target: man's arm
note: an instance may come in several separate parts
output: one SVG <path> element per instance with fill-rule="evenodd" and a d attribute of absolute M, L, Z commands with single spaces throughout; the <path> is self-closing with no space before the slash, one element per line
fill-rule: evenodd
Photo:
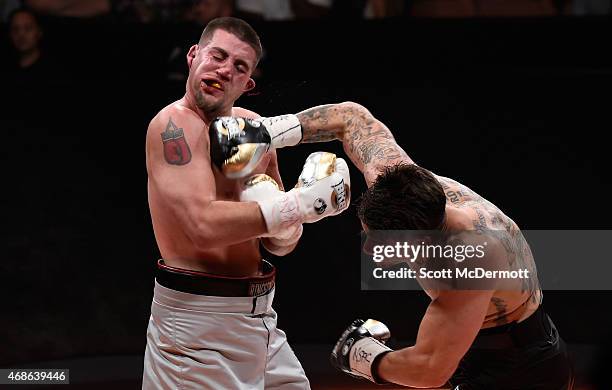
<path fill-rule="evenodd" d="M 300 237 L 297 236 L 298 231 L 296 231 L 296 235 L 292 238 L 296 241 L 286 246 L 276 245 L 275 243 L 280 244 L 284 242 L 282 241 L 275 240 L 268 237 L 262 237 L 262 244 L 268 251 L 278 256 L 284 256 L 292 252 L 296 247 Z M 270 151 L 271 157 L 265 173 L 273 179 L 275 180 L 281 190 L 284 191 L 284 187 L 278 166 L 278 162 L 276 150 L 272 149 Z M 260 115 L 252 111 L 239 107 L 234 107 L 232 114 L 246 118 L 256 119 L 260 117 Z M 301 237 L 301 228 L 299 231 Z"/>
<path fill-rule="evenodd" d="M 413 164 L 413 162 L 407 154 L 396 142 L 390 130 L 380 121 L 373 116 L 365 107 L 353 102 L 343 102 L 345 103 L 323 105 L 311 108 L 296 114 L 302 129 L 302 143 L 323 142 L 339 139 L 343 144 L 343 148 L 351 160 L 364 175 L 368 186 L 372 184 L 384 168 L 399 163 Z"/>
<path fill-rule="evenodd" d="M 274 149 L 297 145 L 299 143 L 325 142 L 338 139 L 342 142 L 345 151 L 353 162 L 365 176 L 368 186 L 372 185 L 383 169 L 399 163 L 410 164 L 414 163 L 396 142 L 390 130 L 364 107 L 351 101 L 337 104 L 324 105 L 311 108 L 296 114 L 289 114 L 272 117 L 265 117 L 255 121 L 244 120 L 243 118 L 218 118 L 211 126 L 218 142 L 212 150 L 214 163 L 222 170 L 226 169 L 225 161 L 235 158 L 243 158 L 238 151 L 242 145 L 249 145 L 245 149 L 251 151 L 249 158 L 254 158 L 257 149 L 254 145 L 268 145 Z M 247 151 L 243 155 L 249 155 Z"/>
<path fill-rule="evenodd" d="M 388 353 L 382 357 L 378 366 L 378 376 L 385 381 L 412 387 L 434 387 L 441 386 L 448 381 L 456 369 L 460 360 L 467 351 L 473 342 L 482 325 L 493 291 L 443 291 L 430 304 L 420 324 L 416 342 L 414 346 Z"/>
<path fill-rule="evenodd" d="M 208 132 L 203 129 L 203 124 L 192 113 L 182 110 L 173 110 L 169 113 L 162 113 L 151 122 L 147 137 L 147 162 L 149 177 L 150 198 L 155 197 L 158 201 L 155 207 L 170 209 L 170 213 L 193 243 L 200 248 L 224 247 L 251 239 L 265 234 L 267 230 L 265 221 L 256 203 L 221 201 L 216 200 L 216 185 L 210 162 Z"/>
<path fill-rule="evenodd" d="M 265 248 L 270 252 L 278 256 L 284 256 L 292 252 L 297 245 L 301 236 L 302 229 L 298 230 L 288 246 L 283 246 L 274 244 L 283 242 L 276 241 L 268 237 L 263 237 L 262 242 Z M 275 150 L 271 150 L 272 157 L 265 173 L 276 181 L 282 191 L 284 191 L 284 187 L 282 181 L 279 170 L 278 165 L 277 155 Z"/>

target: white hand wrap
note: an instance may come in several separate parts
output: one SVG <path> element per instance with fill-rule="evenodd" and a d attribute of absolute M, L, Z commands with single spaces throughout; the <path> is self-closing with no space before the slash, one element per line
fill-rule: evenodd
<path fill-rule="evenodd" d="M 301 225 L 301 221 L 299 213 L 299 207 L 297 203 L 297 199 L 293 196 L 281 191 L 278 185 L 270 176 L 263 174 L 258 174 L 248 179 L 243 185 L 244 188 L 240 195 L 240 201 L 254 201 L 258 203 L 262 214 L 264 218 L 268 232 L 261 237 L 275 237 L 281 240 L 289 239 L 295 235 L 296 231 Z"/>
<path fill-rule="evenodd" d="M 372 372 L 372 365 L 378 355 L 391 350 L 391 349 L 373 337 L 369 337 L 358 340 L 353 346 L 350 351 L 349 362 L 350 368 L 353 374 L 360 376 L 377 383 Z"/>
<path fill-rule="evenodd" d="M 271 138 L 271 148 L 279 148 L 296 145 L 302 140 L 302 130 L 301 125 L 296 115 L 293 114 L 281 115 L 282 116 L 260 118 L 261 123 L 264 124 Z"/>

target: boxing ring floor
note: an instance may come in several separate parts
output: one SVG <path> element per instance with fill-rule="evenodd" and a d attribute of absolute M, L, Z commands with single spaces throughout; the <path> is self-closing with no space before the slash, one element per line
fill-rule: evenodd
<path fill-rule="evenodd" d="M 70 385 L 40 385 L 36 386 L 18 385 L 8 387 L 22 390 L 31 388 L 36 389 L 59 389 L 98 390 L 123 390 L 140 389 L 141 383 L 143 355 L 123 355 L 119 356 L 111 356 L 89 357 L 22 364 L 13 368 L 70 368 Z M 319 344 L 296 344 L 291 346 L 300 360 L 311 382 L 312 390 L 353 390 L 378 389 L 385 390 L 406 388 L 397 385 L 378 386 L 363 380 L 354 379 L 335 370 L 329 364 L 327 358 L 332 346 Z M 575 390 L 600 390 L 588 383 L 589 370 L 595 362 L 596 350 L 594 346 L 583 344 L 569 344 L 568 347 L 574 361 L 577 380 Z"/>

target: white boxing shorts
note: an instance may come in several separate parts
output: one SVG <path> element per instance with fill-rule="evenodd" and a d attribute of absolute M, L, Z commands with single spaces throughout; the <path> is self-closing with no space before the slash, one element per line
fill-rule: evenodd
<path fill-rule="evenodd" d="M 287 342 L 285 333 L 277 328 L 277 314 L 272 308 L 274 293 L 274 267 L 268 263 L 263 263 L 268 269 L 262 277 L 248 278 L 227 278 L 169 267 L 159 261 L 150 318 L 148 326 L 142 389 L 209 389 L 213 390 L 272 389 L 301 390 L 311 388 L 300 363 Z"/>

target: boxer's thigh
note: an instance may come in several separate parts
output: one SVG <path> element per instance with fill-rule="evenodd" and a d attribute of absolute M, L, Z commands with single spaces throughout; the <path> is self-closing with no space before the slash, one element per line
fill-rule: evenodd
<path fill-rule="evenodd" d="M 154 303 L 148 330 L 143 379 L 143 388 L 149 389 L 263 389 L 268 333 L 262 319 L 242 314 L 228 313 L 211 313 L 188 310 L 172 309 Z"/>
<path fill-rule="evenodd" d="M 271 315 L 263 318 L 270 332 L 270 339 L 268 349 L 268 358 L 265 376 L 265 389 L 268 390 L 310 390 L 310 384 L 306 376 L 303 368 L 287 341 L 285 333 L 276 327 L 276 314 L 273 310 Z"/>

